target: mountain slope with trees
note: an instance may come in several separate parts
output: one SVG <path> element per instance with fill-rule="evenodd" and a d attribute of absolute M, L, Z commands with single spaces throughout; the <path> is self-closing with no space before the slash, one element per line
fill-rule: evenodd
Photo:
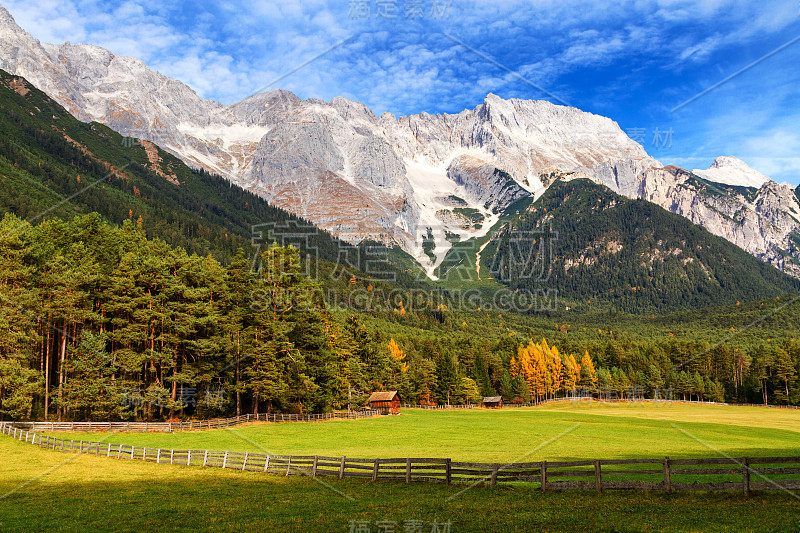
<path fill-rule="evenodd" d="M 643 200 L 630 200 L 587 180 L 574 180 L 567 182 L 556 182 L 524 213 L 495 236 L 483 254 L 486 267 L 513 289 L 557 289 L 559 298 L 594 307 L 609 306 L 629 312 L 647 313 L 699 308 L 767 298 L 800 291 L 800 282 L 763 263 L 729 242 L 656 205 Z"/>
<path fill-rule="evenodd" d="M 118 225 L 127 220 L 139 223 L 149 237 L 160 237 L 168 243 L 202 255 L 212 252 L 221 260 L 227 261 L 233 258 L 239 248 L 249 248 L 254 225 L 270 223 L 308 224 L 301 219 L 269 204 L 263 199 L 205 171 L 191 169 L 178 159 L 151 144 L 122 136 L 102 124 L 80 122 L 53 100 L 23 79 L 0 70 L 0 214 L 10 212 L 35 223 L 42 219 L 58 217 L 67 221 L 76 214 L 99 213 L 106 220 Z M 312 245 L 319 250 L 321 257 L 336 261 L 337 241 L 320 229 L 310 237 Z"/>

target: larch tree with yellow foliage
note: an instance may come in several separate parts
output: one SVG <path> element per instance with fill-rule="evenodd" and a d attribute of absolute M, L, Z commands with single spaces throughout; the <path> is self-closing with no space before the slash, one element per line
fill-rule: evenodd
<path fill-rule="evenodd" d="M 570 392 L 579 384 L 581 373 L 581 368 L 571 353 L 569 356 L 564 356 L 562 368 L 562 386 L 565 392 Z"/>
<path fill-rule="evenodd" d="M 580 385 L 588 387 L 593 390 L 596 390 L 597 382 L 598 380 L 596 374 L 595 369 L 588 351 L 586 351 L 581 359 L 580 366 Z"/>
<path fill-rule="evenodd" d="M 394 388 L 400 392 L 402 396 L 407 393 L 409 387 L 408 366 L 405 361 L 406 355 L 395 340 L 391 338 L 388 344 L 392 362 L 391 375 L 391 381 L 388 388 Z"/>
<path fill-rule="evenodd" d="M 586 386 L 594 390 L 597 384 L 597 378 L 593 364 L 587 350 L 579 364 L 576 360 L 574 355 L 562 355 L 556 347 L 550 347 L 544 338 L 539 344 L 531 340 L 527 345 L 520 345 L 517 349 L 517 356 L 511 358 L 509 366 L 509 372 L 512 377 L 520 376 L 528 386 L 532 399 L 539 401 L 557 396 L 559 392 L 569 393 L 578 385 Z"/>

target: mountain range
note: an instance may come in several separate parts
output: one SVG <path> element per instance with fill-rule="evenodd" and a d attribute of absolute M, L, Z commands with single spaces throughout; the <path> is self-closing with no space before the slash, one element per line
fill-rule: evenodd
<path fill-rule="evenodd" d="M 581 178 L 598 183 L 627 198 L 647 200 L 684 217 L 789 274 L 800 278 L 800 205 L 797 190 L 769 179 L 734 157 L 718 157 L 709 169 L 691 171 L 659 163 L 611 119 L 545 101 L 505 100 L 490 93 L 479 105 L 456 114 L 374 115 L 365 105 L 339 97 L 327 102 L 316 99 L 303 100 L 288 91 L 276 90 L 257 94 L 229 106 L 199 97 L 189 86 L 149 69 L 145 63 L 88 44 L 42 44 L 18 26 L 8 12 L 0 7 L 0 68 L 29 80 L 83 122 L 98 121 L 123 135 L 151 142 L 193 167 L 214 173 L 284 209 L 305 218 L 346 241 L 375 240 L 398 245 L 413 255 L 431 276 L 455 241 L 485 237 L 508 207 L 526 197 L 539 198 L 553 183 Z"/>

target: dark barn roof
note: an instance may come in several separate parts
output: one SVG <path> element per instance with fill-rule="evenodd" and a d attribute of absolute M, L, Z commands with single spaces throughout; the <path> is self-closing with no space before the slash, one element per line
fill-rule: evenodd
<path fill-rule="evenodd" d="M 397 391 L 381 391 L 379 392 L 373 392 L 370 397 L 368 401 L 370 402 L 374 402 L 391 401 L 398 395 Z"/>
<path fill-rule="evenodd" d="M 495 396 L 491 397 L 484 397 L 483 399 L 483 403 L 498 403 L 502 401 L 502 397 L 500 396 Z"/>

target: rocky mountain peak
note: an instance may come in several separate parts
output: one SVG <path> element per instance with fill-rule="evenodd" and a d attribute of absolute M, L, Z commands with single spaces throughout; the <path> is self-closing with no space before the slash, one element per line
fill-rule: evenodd
<path fill-rule="evenodd" d="M 728 167 L 742 169 L 751 170 L 749 166 L 743 161 L 734 156 L 718 156 L 713 162 L 709 168 L 723 168 Z"/>
<path fill-rule="evenodd" d="M 0 7 L 0 27 L 8 27 L 19 31 L 23 31 L 16 23 L 15 19 L 13 17 L 7 9 L 1 6 Z"/>
<path fill-rule="evenodd" d="M 344 120 L 360 120 L 372 123 L 377 122 L 377 119 L 372 111 L 363 103 L 353 101 L 343 97 L 337 96 L 330 101 L 330 105 L 337 110 Z"/>

